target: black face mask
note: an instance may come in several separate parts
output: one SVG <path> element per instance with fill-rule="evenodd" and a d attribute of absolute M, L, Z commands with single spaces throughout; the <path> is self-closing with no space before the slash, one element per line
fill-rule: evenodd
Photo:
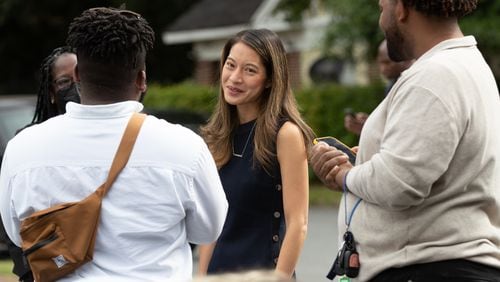
<path fill-rule="evenodd" d="M 73 83 L 67 88 L 59 91 L 55 93 L 56 98 L 57 102 L 57 106 L 59 114 L 64 114 L 66 111 L 65 107 L 68 102 L 71 102 L 80 103 L 80 96 L 78 88 L 76 84 L 74 83 Z"/>

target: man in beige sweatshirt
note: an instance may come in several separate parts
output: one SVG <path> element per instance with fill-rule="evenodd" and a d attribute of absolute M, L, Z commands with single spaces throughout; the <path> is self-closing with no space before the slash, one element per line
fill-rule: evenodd
<path fill-rule="evenodd" d="M 478 0 L 380 0 L 380 26 L 386 35 L 390 59 L 399 61 L 415 58 L 416 62 L 402 74 L 385 99 L 369 117 L 361 134 L 356 164 L 351 166 L 341 152 L 321 142 L 313 148 L 311 163 L 318 177 L 333 190 L 345 191 L 339 214 L 339 229 L 342 236 L 347 224 L 355 239 L 360 263 L 359 281 L 500 281 L 500 102 L 498 89 L 491 71 L 478 49 L 474 36 L 464 36 L 458 25 L 458 18 L 474 10 Z M 357 208 L 353 208 L 358 199 L 362 199 Z"/>

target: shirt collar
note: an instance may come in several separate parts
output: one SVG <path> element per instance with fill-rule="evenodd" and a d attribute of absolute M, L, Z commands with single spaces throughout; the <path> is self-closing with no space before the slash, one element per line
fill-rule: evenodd
<path fill-rule="evenodd" d="M 84 105 L 72 102 L 67 103 L 66 107 L 67 115 L 71 117 L 78 118 L 90 119 L 113 118 L 119 118 L 128 116 L 134 112 L 139 112 L 143 110 L 143 105 L 136 101 L 125 101 L 116 103 L 100 105 Z"/>
<path fill-rule="evenodd" d="M 449 49 L 468 47 L 476 46 L 478 44 L 477 43 L 474 36 L 464 36 L 466 37 L 455 38 L 446 40 L 439 43 L 422 55 L 419 59 L 419 60 L 423 60 L 428 58 L 432 56 L 436 53 L 444 50 Z"/>

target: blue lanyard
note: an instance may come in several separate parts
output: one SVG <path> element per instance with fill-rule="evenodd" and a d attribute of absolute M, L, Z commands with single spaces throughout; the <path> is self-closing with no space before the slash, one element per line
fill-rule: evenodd
<path fill-rule="evenodd" d="M 346 230 L 350 230 L 349 229 L 353 215 L 355 211 L 359 205 L 362 200 L 361 198 L 358 199 L 354 205 L 349 215 L 348 216 L 347 209 L 347 195 L 348 191 L 347 190 L 346 179 L 349 172 L 348 172 L 344 175 L 343 182 L 343 186 L 344 200 L 345 214 L 345 218 Z"/>

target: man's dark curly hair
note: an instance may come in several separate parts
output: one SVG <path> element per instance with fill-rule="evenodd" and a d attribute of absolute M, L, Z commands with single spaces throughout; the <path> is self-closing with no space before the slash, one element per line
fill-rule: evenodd
<path fill-rule="evenodd" d="M 455 17 L 459 18 L 464 16 L 470 13 L 476 9 L 479 0 L 402 0 L 403 4 L 407 7 L 411 7 L 415 9 L 420 12 L 429 16 L 435 16 L 443 18 L 448 18 Z"/>
<path fill-rule="evenodd" d="M 114 87 L 123 86 L 125 82 L 129 82 L 134 78 L 136 71 L 144 68 L 146 54 L 148 50 L 152 49 L 154 41 L 154 32 L 145 19 L 137 13 L 127 10 L 112 8 L 91 8 L 83 12 L 80 16 L 75 18 L 70 25 L 68 33 L 67 44 L 75 49 L 78 57 L 78 68 L 83 84 L 84 80 L 93 85 Z"/>

